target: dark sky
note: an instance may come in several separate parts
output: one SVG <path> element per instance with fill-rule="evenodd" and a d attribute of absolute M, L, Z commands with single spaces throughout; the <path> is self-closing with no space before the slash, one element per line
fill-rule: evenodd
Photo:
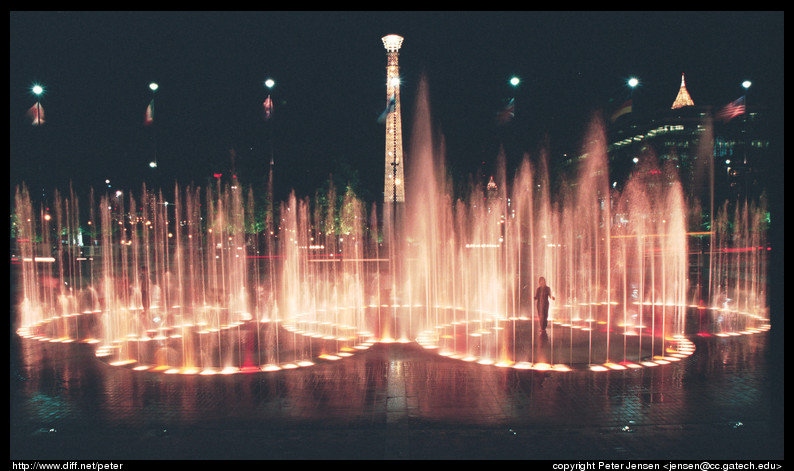
<path fill-rule="evenodd" d="M 548 134 L 552 154 L 575 150 L 592 112 L 627 96 L 626 78 L 635 74 L 642 84 L 634 93 L 636 110 L 670 107 L 685 72 L 688 89 L 696 104 L 721 106 L 741 96 L 743 79 L 753 80 L 748 101 L 776 107 L 783 103 L 783 12 L 74 12 L 10 12 L 10 152 L 11 188 L 23 180 L 34 189 L 102 187 L 107 177 L 115 187 L 138 190 L 143 181 L 172 188 L 174 182 L 205 184 L 216 171 L 228 175 L 233 161 L 243 183 L 263 178 L 268 166 L 269 134 L 262 116 L 266 77 L 275 78 L 273 132 L 276 177 L 281 194 L 292 188 L 309 195 L 332 173 L 350 175 L 353 168 L 367 198 L 378 199 L 383 177 L 384 127 L 376 120 L 386 104 L 385 79 L 386 54 L 380 38 L 391 32 L 405 37 L 400 53 L 404 138 L 410 142 L 411 117 L 421 76 L 427 77 L 434 119 L 447 144 L 447 162 L 460 174 L 475 172 L 482 162 L 493 165 L 499 143 L 506 143 L 512 155 L 535 151 L 542 137 Z M 44 86 L 45 126 L 31 127 L 24 114 L 36 101 L 29 88 L 37 81 Z M 494 126 L 494 115 L 511 95 L 517 99 L 516 119 L 508 129 Z M 143 126 L 144 111 L 152 96 L 147 84 L 157 80 L 155 128 Z M 523 79 L 520 89 L 512 89 L 506 82 L 514 73 Z M 156 141 L 159 168 L 148 168 Z"/>

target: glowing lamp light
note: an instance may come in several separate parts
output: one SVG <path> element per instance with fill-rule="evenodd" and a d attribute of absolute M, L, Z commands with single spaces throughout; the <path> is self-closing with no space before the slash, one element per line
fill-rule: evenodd
<path fill-rule="evenodd" d="M 269 78 L 264 81 L 265 86 L 269 89 L 272 89 L 275 84 L 274 80 L 270 78 Z"/>
<path fill-rule="evenodd" d="M 154 92 L 159 88 L 159 85 L 157 83 L 153 82 L 149 84 L 149 88 Z"/>
<path fill-rule="evenodd" d="M 403 37 L 395 34 L 391 34 L 383 37 L 382 41 L 386 49 L 391 52 L 395 52 L 399 50 L 403 41 Z"/>
<path fill-rule="evenodd" d="M 512 86 L 518 86 L 520 82 L 520 80 L 518 77 L 514 76 L 512 77 L 511 77 L 510 81 L 509 81 Z"/>
<path fill-rule="evenodd" d="M 631 77 L 627 82 L 629 86 L 633 88 L 637 86 L 639 82 L 637 78 L 633 77 Z"/>
<path fill-rule="evenodd" d="M 33 94 L 39 95 L 42 94 L 44 90 L 43 89 L 40 85 L 37 84 L 32 87 Z"/>
<path fill-rule="evenodd" d="M 742 82 L 742 87 L 746 89 L 749 89 L 752 84 L 752 82 L 748 80 L 746 80 Z"/>

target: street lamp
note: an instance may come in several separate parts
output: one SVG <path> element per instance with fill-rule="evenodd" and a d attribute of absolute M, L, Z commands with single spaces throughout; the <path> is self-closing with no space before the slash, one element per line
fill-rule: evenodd
<path fill-rule="evenodd" d="M 509 82 L 513 87 L 517 87 L 518 86 L 520 82 L 520 78 L 516 76 L 514 76 L 510 78 Z"/>
<path fill-rule="evenodd" d="M 275 84 L 275 80 L 271 78 L 267 78 L 264 83 L 268 90 L 268 94 L 266 99 L 264 103 L 264 107 L 265 119 L 268 122 L 270 161 L 271 169 L 274 164 L 273 149 L 273 133 L 272 129 L 273 125 L 269 122 L 271 118 L 273 110 L 273 104 L 272 99 L 270 93 Z"/>
<path fill-rule="evenodd" d="M 639 81 L 638 78 L 632 76 L 627 80 L 627 84 L 630 88 L 629 98 L 630 102 L 630 110 L 633 111 L 634 107 L 633 99 L 633 95 L 635 88 L 639 85 Z"/>
<path fill-rule="evenodd" d="M 33 117 L 33 125 L 38 125 L 43 124 L 43 119 L 41 107 L 40 102 L 40 96 L 44 91 L 43 87 L 39 84 L 35 84 L 32 88 L 32 92 L 36 95 L 36 103 L 35 114 Z"/>
<path fill-rule="evenodd" d="M 748 110 L 747 105 L 747 96 L 750 86 L 751 88 L 752 82 L 749 80 L 744 80 L 741 85 L 745 89 L 745 93 L 744 100 L 745 110 Z"/>
<path fill-rule="evenodd" d="M 158 90 L 159 86 L 156 82 L 152 82 L 148 85 L 152 93 L 152 99 L 149 106 L 147 110 L 146 119 L 146 124 L 153 124 L 154 120 L 154 93 Z M 157 149 L 156 134 L 153 134 L 154 147 L 154 151 L 153 160 L 149 162 L 149 168 L 155 168 L 158 166 L 157 161 Z"/>

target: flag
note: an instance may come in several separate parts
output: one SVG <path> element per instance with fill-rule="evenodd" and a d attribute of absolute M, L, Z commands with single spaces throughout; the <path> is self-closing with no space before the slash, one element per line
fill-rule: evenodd
<path fill-rule="evenodd" d="M 738 99 L 730 103 L 721 109 L 717 114 L 716 119 L 725 122 L 727 122 L 740 115 L 745 113 L 746 110 L 745 105 L 745 97 L 743 96 Z"/>
<path fill-rule="evenodd" d="M 31 125 L 35 126 L 44 124 L 44 113 L 43 109 L 40 104 L 41 103 L 36 103 L 27 111 L 26 116 L 32 120 Z"/>
<path fill-rule="evenodd" d="M 392 94 L 388 100 L 386 108 L 378 118 L 378 122 L 382 124 L 385 123 L 387 116 L 396 109 L 396 95 Z"/>
<path fill-rule="evenodd" d="M 496 119 L 498 124 L 506 124 L 512 121 L 515 116 L 515 102 L 514 98 L 511 98 L 507 105 L 503 109 L 497 113 Z"/>
<path fill-rule="evenodd" d="M 263 104 L 265 119 L 268 120 L 271 118 L 273 110 L 273 104 L 270 95 L 268 95 Z"/>
<path fill-rule="evenodd" d="M 632 112 L 632 100 L 630 99 L 624 102 L 621 106 L 617 108 L 615 112 L 610 116 L 610 122 L 615 122 L 619 118 L 624 115 Z"/>
<path fill-rule="evenodd" d="M 148 126 L 152 124 L 153 124 L 154 118 L 154 100 L 152 99 L 146 110 L 145 116 L 144 125 Z"/>

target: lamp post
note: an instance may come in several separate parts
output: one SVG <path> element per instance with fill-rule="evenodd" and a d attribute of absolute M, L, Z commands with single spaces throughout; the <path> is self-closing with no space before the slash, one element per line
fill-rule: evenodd
<path fill-rule="evenodd" d="M 147 119 L 146 123 L 154 125 L 154 95 L 157 90 L 159 86 L 156 82 L 152 82 L 148 85 L 152 93 L 152 99 L 150 103 L 149 108 L 147 111 Z M 157 159 L 157 146 L 156 133 L 153 129 L 154 155 L 153 160 L 149 162 L 149 168 L 157 168 L 158 164 Z"/>
<path fill-rule="evenodd" d="M 43 124 L 42 115 L 41 116 L 40 96 L 44 91 L 42 85 L 37 84 L 32 87 L 32 91 L 36 96 L 36 107 L 34 119 L 33 124 L 38 125 Z"/>
<path fill-rule="evenodd" d="M 745 130 L 747 130 L 748 124 L 747 126 L 748 121 L 749 113 L 748 101 L 747 96 L 752 83 L 750 80 L 744 80 L 741 85 L 745 89 L 744 102 L 745 111 L 744 109 L 744 116 Z M 745 167 L 747 164 L 747 156 L 749 148 L 749 142 L 745 143 L 744 161 Z M 749 134 L 745 139 L 750 139 Z"/>
<path fill-rule="evenodd" d="M 633 93 L 635 89 L 639 84 L 639 79 L 635 77 L 631 77 L 627 80 L 627 84 L 630 88 L 630 94 L 629 98 L 631 101 L 631 105 L 633 110 Z"/>
<path fill-rule="evenodd" d="M 264 84 L 268 91 L 268 95 L 264 103 L 265 118 L 268 123 L 269 142 L 270 164 L 271 168 L 274 164 L 273 147 L 273 137 L 272 124 L 270 121 L 272 117 L 273 109 L 273 105 L 271 95 L 272 88 L 274 87 L 275 83 L 274 79 L 269 78 L 265 80 Z"/>

